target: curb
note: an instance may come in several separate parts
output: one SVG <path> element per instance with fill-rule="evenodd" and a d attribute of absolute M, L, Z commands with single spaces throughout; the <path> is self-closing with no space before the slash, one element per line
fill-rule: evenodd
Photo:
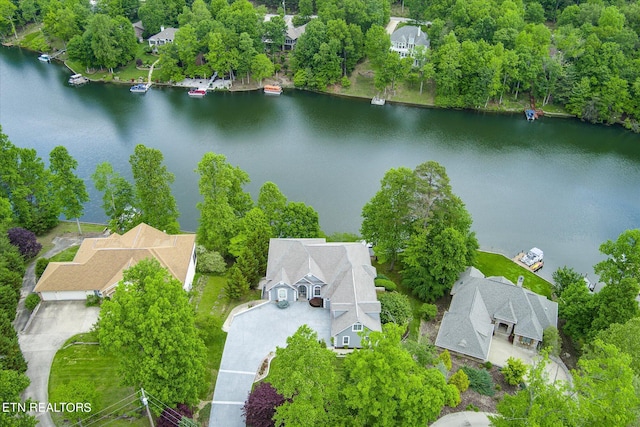
<path fill-rule="evenodd" d="M 223 324 L 221 329 L 225 332 L 229 332 L 229 330 L 235 316 L 239 315 L 257 308 L 270 302 L 267 300 L 259 300 L 247 303 L 246 303 L 234 308 L 232 310 Z M 247 306 L 252 305 L 251 308 Z"/>
<path fill-rule="evenodd" d="M 19 332 L 22 334 L 26 334 L 33 320 L 37 314 L 40 308 L 43 304 L 42 300 L 34 309 L 31 313 L 29 318 L 26 324 L 22 330 Z"/>

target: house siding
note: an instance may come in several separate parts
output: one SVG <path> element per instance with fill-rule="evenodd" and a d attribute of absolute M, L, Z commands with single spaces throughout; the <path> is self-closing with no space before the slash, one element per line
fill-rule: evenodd
<path fill-rule="evenodd" d="M 348 336 L 349 338 L 349 343 L 348 348 L 361 348 L 361 342 L 362 338 L 359 334 L 360 332 L 353 331 L 351 326 L 339 333 L 334 337 L 334 343 L 335 347 L 339 348 L 343 348 L 343 337 Z M 368 337 L 370 330 L 367 328 L 363 328 L 363 330 Z"/>
<path fill-rule="evenodd" d="M 44 301 L 65 301 L 82 300 L 86 300 L 88 295 L 94 295 L 94 291 L 47 291 L 43 292 L 40 292 L 41 299 Z"/>
<path fill-rule="evenodd" d="M 193 280 L 195 276 L 196 270 L 197 261 L 196 252 L 196 247 L 194 243 L 193 250 L 191 256 L 189 265 L 186 276 L 185 281 L 182 288 L 186 291 L 190 291 L 192 288 Z"/>
<path fill-rule="evenodd" d="M 278 301 L 278 289 L 284 289 L 287 291 L 287 295 L 286 300 L 291 303 L 295 301 L 295 294 L 296 294 L 295 290 L 286 285 L 279 285 L 272 288 L 269 292 L 269 300 L 272 301 Z"/>

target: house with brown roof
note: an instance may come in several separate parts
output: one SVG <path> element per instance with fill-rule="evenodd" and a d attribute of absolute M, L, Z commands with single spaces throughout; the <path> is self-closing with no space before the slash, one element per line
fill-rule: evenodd
<path fill-rule="evenodd" d="M 184 285 L 185 292 L 191 289 L 196 267 L 195 234 L 170 235 L 143 223 L 121 235 L 115 233 L 103 238 L 88 238 L 83 241 L 73 261 L 69 262 L 50 262 L 34 289 L 44 301 L 67 300 L 85 300 L 89 295 L 108 296 L 113 294 L 118 283 L 122 280 L 124 271 L 144 259 L 154 258 Z"/>
<path fill-rule="evenodd" d="M 380 313 L 382 308 L 376 294 L 374 280 L 376 276 L 376 269 L 372 266 L 367 246 L 361 243 L 326 242 L 324 238 L 311 239 L 271 239 L 269 250 L 266 276 L 261 283 L 263 298 L 276 302 L 285 300 L 290 303 L 307 303 L 312 299 L 319 300 L 322 308 L 327 309 L 331 324 L 331 337 L 335 347 L 361 347 L 361 339 L 371 331 L 381 331 Z"/>

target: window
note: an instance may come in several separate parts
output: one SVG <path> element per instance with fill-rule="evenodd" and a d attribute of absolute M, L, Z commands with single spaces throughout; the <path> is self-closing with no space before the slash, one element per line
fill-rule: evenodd
<path fill-rule="evenodd" d="M 197 254 L 195 250 L 193 252 L 192 258 L 194 263 L 198 262 L 197 261 Z"/>
<path fill-rule="evenodd" d="M 349 336 L 343 336 L 342 345 L 345 346 L 349 346 Z"/>
<path fill-rule="evenodd" d="M 359 332 L 363 330 L 363 325 L 361 324 L 356 324 L 352 325 L 352 331 L 357 332 Z"/>
<path fill-rule="evenodd" d="M 531 338 L 521 337 L 521 343 L 527 345 L 531 345 L 533 341 Z"/>
<path fill-rule="evenodd" d="M 314 289 L 314 297 L 320 297 L 321 293 L 321 287 L 319 286 L 315 286 Z"/>
<path fill-rule="evenodd" d="M 287 292 L 286 288 L 279 288 L 278 291 L 278 301 L 287 299 Z"/>

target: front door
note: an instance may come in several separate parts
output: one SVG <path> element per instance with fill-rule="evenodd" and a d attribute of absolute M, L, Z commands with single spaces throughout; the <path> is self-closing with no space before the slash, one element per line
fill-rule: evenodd
<path fill-rule="evenodd" d="M 302 285 L 298 287 L 299 297 L 301 299 L 307 299 L 307 287 L 304 285 Z"/>

